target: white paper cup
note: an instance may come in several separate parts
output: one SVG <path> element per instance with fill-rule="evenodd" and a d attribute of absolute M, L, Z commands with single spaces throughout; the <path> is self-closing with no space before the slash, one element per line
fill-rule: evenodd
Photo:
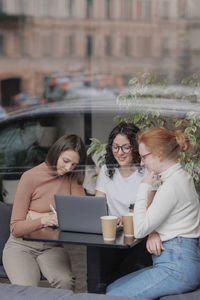
<path fill-rule="evenodd" d="M 106 241 L 114 241 L 116 238 L 117 219 L 117 217 L 115 216 L 102 216 L 101 219 L 102 228 L 103 238 Z"/>

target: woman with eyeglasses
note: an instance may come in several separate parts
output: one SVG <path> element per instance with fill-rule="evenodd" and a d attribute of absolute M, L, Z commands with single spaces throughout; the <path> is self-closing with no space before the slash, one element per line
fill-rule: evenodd
<path fill-rule="evenodd" d="M 140 156 L 138 150 L 138 146 L 136 138 L 139 130 L 135 125 L 131 123 L 122 122 L 112 130 L 109 136 L 105 156 L 106 164 L 101 169 L 97 179 L 96 188 L 96 196 L 106 197 L 107 201 L 109 215 L 115 215 L 119 217 L 125 214 L 129 213 L 129 206 L 135 203 L 138 190 L 140 184 L 145 175 L 145 168 L 140 166 Z M 118 251 L 119 255 L 118 263 L 116 263 L 116 266 L 120 265 L 122 266 L 112 273 L 116 275 L 111 280 L 140 268 L 151 264 L 151 257 L 146 248 L 146 240 L 130 251 Z M 150 198 L 153 198 L 155 193 L 153 190 Z M 128 257 L 129 253 L 131 257 Z"/>
<path fill-rule="evenodd" d="M 200 212 L 199 199 L 197 195 L 192 177 L 182 168 L 178 161 L 181 152 L 185 152 L 190 150 L 192 146 L 183 133 L 174 133 L 165 129 L 157 128 L 151 128 L 138 135 L 139 152 L 141 157 L 141 165 L 147 168 L 148 174 L 143 178 L 139 188 L 134 213 L 134 233 L 136 238 L 143 238 L 154 230 L 160 235 L 162 251 L 160 255 L 152 255 L 153 262 L 153 266 L 144 269 L 127 275 L 117 280 L 107 287 L 107 294 L 111 295 L 135 298 L 156 299 L 164 295 L 179 294 L 192 291 L 198 287 L 200 283 L 200 251 L 199 247 L 200 227 Z M 148 208 L 148 196 L 153 184 L 153 176 L 158 173 L 161 177 L 162 183 L 158 189 L 151 205 Z"/>
<path fill-rule="evenodd" d="M 96 196 L 101 196 L 106 197 L 108 205 L 108 211 L 110 215 L 121 216 L 128 213 L 130 204 L 134 204 L 136 200 L 137 191 L 140 183 L 145 174 L 144 169 L 140 167 L 140 159 L 136 137 L 139 130 L 134 124 L 130 123 L 122 122 L 113 129 L 110 134 L 108 140 L 105 157 L 106 163 L 102 168 L 97 179 L 96 188 Z"/>

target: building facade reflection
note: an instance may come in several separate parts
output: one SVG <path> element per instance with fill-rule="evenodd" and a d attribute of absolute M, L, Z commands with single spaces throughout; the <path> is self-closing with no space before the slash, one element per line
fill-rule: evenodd
<path fill-rule="evenodd" d="M 23 91 L 28 91 L 34 95 L 42 96 L 45 76 L 54 74 L 69 74 L 88 71 L 93 73 L 108 74 L 121 78 L 121 82 L 115 83 L 119 86 L 127 83 L 129 79 L 139 73 L 150 72 L 158 75 L 161 80 L 165 79 L 170 83 L 178 83 L 183 78 L 195 72 L 198 73 L 200 68 L 200 42 L 199 38 L 200 28 L 200 5 L 198 0 L 77 0 L 61 0 L 57 1 L 47 0 L 0 0 L 0 70 L 1 92 L 0 104 L 4 106 L 13 105 L 13 95 Z"/>

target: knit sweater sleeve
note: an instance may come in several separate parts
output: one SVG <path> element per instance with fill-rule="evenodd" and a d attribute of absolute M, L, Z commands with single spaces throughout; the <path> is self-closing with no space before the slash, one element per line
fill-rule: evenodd
<path fill-rule="evenodd" d="M 141 183 L 139 189 L 136 203 L 134 209 L 134 234 L 136 238 L 142 238 L 146 236 L 158 228 L 161 224 L 165 223 L 168 217 L 172 212 L 177 202 L 176 196 L 174 192 L 174 189 L 168 186 L 163 185 L 157 192 L 155 196 L 151 205 L 147 208 L 148 195 L 151 189 L 150 185 L 146 183 Z"/>
<path fill-rule="evenodd" d="M 14 201 L 12 213 L 10 226 L 10 230 L 13 235 L 17 237 L 22 236 L 42 227 L 41 221 L 39 217 L 39 219 L 31 220 L 26 220 L 27 213 L 29 209 L 31 199 L 33 191 L 34 191 L 36 183 L 35 184 L 34 176 L 28 172 L 27 172 L 22 175 L 22 176 L 19 182 L 16 193 Z"/>

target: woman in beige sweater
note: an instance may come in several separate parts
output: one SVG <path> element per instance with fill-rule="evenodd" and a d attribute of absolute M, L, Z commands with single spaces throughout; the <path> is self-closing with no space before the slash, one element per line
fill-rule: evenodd
<path fill-rule="evenodd" d="M 3 254 L 3 263 L 7 274 L 12 284 L 28 285 L 35 286 L 39 284 L 41 273 L 46 277 L 52 287 L 68 289 L 73 289 L 75 280 L 72 273 L 68 254 L 62 245 L 48 243 L 24 241 L 21 237 L 36 230 L 44 227 L 57 225 L 57 216 L 50 211 L 50 203 L 55 207 L 54 194 L 61 194 L 84 195 L 84 190 L 82 185 L 84 177 L 84 169 L 86 154 L 85 148 L 81 139 L 75 135 L 65 135 L 56 141 L 49 150 L 45 162 L 24 173 L 21 178 L 16 193 L 12 213 L 10 226 L 11 234 L 5 246 Z"/>

